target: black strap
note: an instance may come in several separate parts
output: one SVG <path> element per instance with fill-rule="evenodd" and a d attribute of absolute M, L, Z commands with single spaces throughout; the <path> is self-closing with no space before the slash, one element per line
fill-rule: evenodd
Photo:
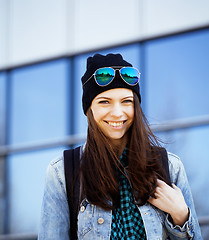
<path fill-rule="evenodd" d="M 66 185 L 67 197 L 68 201 L 70 217 L 70 227 L 69 231 L 70 239 L 72 240 L 76 240 L 77 238 L 77 216 L 79 205 L 80 185 L 80 181 L 79 177 L 76 179 L 80 163 L 80 147 L 77 147 L 77 148 L 69 150 L 65 150 L 64 153 L 64 166 Z"/>
<path fill-rule="evenodd" d="M 162 164 L 166 174 L 166 178 L 167 182 L 171 185 L 171 182 L 169 170 L 168 157 L 167 152 L 165 148 L 160 148 L 160 151 Z"/>

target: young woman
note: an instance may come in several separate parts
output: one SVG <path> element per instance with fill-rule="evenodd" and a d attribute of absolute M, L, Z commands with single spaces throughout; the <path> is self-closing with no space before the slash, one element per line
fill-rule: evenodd
<path fill-rule="evenodd" d="M 88 119 L 88 127 L 87 142 L 83 147 L 79 175 L 81 183 L 81 189 L 80 210 L 78 214 L 78 239 L 94 240 L 101 239 L 105 240 L 112 239 L 146 239 L 150 240 L 165 239 L 191 239 L 198 240 L 202 239 L 186 174 L 182 163 L 178 157 L 168 152 L 168 161 L 171 185 L 168 181 L 161 160 L 161 149 L 146 120 L 140 107 L 141 99 L 139 85 L 140 73 L 131 64 L 124 60 L 120 54 L 109 54 L 105 56 L 97 54 L 87 59 L 87 70 L 82 78 L 83 92 L 83 109 Z M 69 234 L 69 212 L 66 193 L 66 187 L 64 173 L 63 158 L 61 157 L 51 162 L 47 171 L 46 184 L 43 201 L 41 223 L 39 235 L 39 240 L 45 240 L 49 239 L 64 240 L 70 239 Z"/>

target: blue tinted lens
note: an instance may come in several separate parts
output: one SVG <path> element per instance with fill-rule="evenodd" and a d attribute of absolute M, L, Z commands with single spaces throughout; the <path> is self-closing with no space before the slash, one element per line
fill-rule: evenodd
<path fill-rule="evenodd" d="M 101 86 L 105 86 L 107 85 L 113 80 L 115 73 L 114 69 L 106 67 L 107 68 L 103 68 L 99 69 L 96 71 L 94 77 L 95 75 L 96 82 L 99 83 L 97 84 Z"/>
<path fill-rule="evenodd" d="M 135 85 L 137 84 L 139 80 L 140 74 L 137 69 L 136 69 L 132 67 L 125 67 L 121 69 L 120 68 L 120 73 L 125 82 L 129 84 L 130 85 Z"/>

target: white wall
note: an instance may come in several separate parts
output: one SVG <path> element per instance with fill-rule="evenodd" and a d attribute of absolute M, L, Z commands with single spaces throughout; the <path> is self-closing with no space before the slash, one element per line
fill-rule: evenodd
<path fill-rule="evenodd" d="M 204 25 L 209 23 L 209 0 L 153 0 L 101 0 L 0 0 L 0 68 L 9 65 L 13 65 L 60 55 L 66 53 L 70 53 L 97 48 L 139 39 L 141 37 L 152 36 L 160 34 Z"/>
<path fill-rule="evenodd" d="M 0 67 L 2 67 L 8 64 L 8 49 L 9 45 L 10 45 L 8 41 L 9 41 L 8 36 L 8 29 L 9 27 L 8 22 L 9 24 L 8 19 L 9 5 L 9 1 L 1 0 L 0 1 Z"/>
<path fill-rule="evenodd" d="M 1 0 L 1 4 L 0 8 L 4 15 L 6 10 L 2 10 L 2 6 L 9 11 L 4 18 L 6 23 L 0 25 L 1 31 L 4 35 L 3 36 L 4 42 L 3 47 L 0 51 L 3 52 L 3 56 L 0 60 L 0 66 L 5 63 L 16 64 L 54 56 L 65 53 L 68 47 L 67 42 L 68 23 L 67 19 L 68 19 L 67 15 L 69 11 L 67 11 L 68 4 L 67 0 Z M 6 50 L 6 56 L 4 55 Z"/>
<path fill-rule="evenodd" d="M 74 35 L 75 39 L 75 50 L 92 48 L 110 45 L 131 40 L 136 38 L 140 36 L 141 30 L 140 26 L 142 23 L 140 5 L 140 0 L 98 0 L 75 0 L 75 13 L 76 11 L 75 20 L 76 30 Z"/>
<path fill-rule="evenodd" d="M 57 54 L 64 51 L 65 47 L 66 35 L 66 23 L 65 4 L 65 0 L 58 0 L 60 1 L 52 0 L 37 0 L 33 1 L 23 0 L 13 0 L 11 8 L 11 42 L 11 62 L 24 61 L 29 58 L 30 59 L 39 57 L 43 57 L 48 55 Z"/>
<path fill-rule="evenodd" d="M 167 33 L 175 31 L 187 29 L 204 25 L 209 24 L 209 1 L 207 0 L 148 0 L 143 0 L 143 36 L 151 36 L 163 33 Z"/>

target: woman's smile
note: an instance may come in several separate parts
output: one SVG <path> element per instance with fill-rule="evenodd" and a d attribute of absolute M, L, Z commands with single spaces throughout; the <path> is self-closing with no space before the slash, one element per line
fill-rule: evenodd
<path fill-rule="evenodd" d="M 123 121 L 116 121 L 118 122 L 112 121 L 103 121 L 105 122 L 112 127 L 116 129 L 118 129 L 122 128 L 124 124 L 126 121 L 127 120 Z"/>

